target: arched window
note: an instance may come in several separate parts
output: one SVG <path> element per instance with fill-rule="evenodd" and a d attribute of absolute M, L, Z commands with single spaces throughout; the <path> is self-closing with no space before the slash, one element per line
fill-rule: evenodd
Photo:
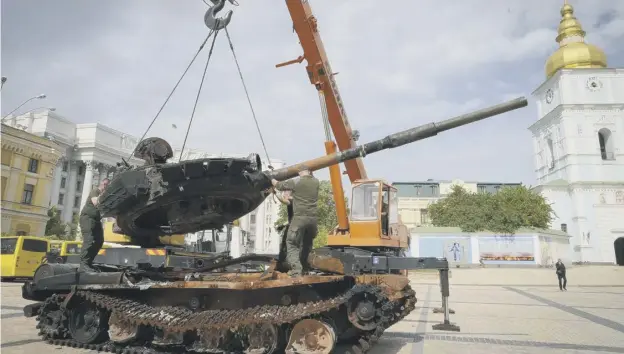
<path fill-rule="evenodd" d="M 547 138 L 548 156 L 548 166 L 550 169 L 554 168 L 555 160 L 554 154 L 554 150 L 552 138 L 548 137 L 550 138 Z"/>
<path fill-rule="evenodd" d="M 601 156 L 602 160 L 615 160 L 614 145 L 612 134 L 610 130 L 606 128 L 603 128 L 598 131 L 598 138 Z"/>

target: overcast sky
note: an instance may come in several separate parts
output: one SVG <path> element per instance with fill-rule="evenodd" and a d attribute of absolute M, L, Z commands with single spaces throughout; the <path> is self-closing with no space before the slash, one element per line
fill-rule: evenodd
<path fill-rule="evenodd" d="M 557 46 L 555 39 L 563 0 L 462 0 L 432 1 L 310 0 L 341 92 L 352 127 L 360 131 L 360 142 L 367 142 L 393 132 L 481 108 L 516 96 L 529 95 L 545 80 L 544 63 Z M 57 113 L 77 123 L 97 122 L 140 137 L 208 32 L 202 20 L 207 7 L 202 0 L 53 0 L 2 0 L 2 75 L 9 78 L 2 91 L 2 112 L 3 116 L 29 97 L 45 92 L 47 100 L 31 102 L 23 111 L 43 105 L 57 108 Z M 229 29 L 271 157 L 291 163 L 324 154 L 324 134 L 317 95 L 307 77 L 304 63 L 276 69 L 275 64 L 296 58 L 302 54 L 284 0 L 239 0 Z M 538 117 L 532 98 L 528 107 L 440 135 L 412 145 L 366 157 L 365 163 L 369 177 L 397 181 L 448 179 L 535 183 L 531 137 L 527 129 Z M 187 146 L 211 152 L 238 153 L 263 152 L 225 34 L 221 32 L 217 42 Z M 610 67 L 624 67 L 624 0 L 570 0 L 587 34 L 587 41 L 606 50 Z M 174 147 L 181 146 L 208 53 L 205 49 L 148 135 L 165 137 Z"/>

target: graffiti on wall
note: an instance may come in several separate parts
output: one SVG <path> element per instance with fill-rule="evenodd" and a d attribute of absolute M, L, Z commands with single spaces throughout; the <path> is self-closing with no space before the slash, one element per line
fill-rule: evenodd
<path fill-rule="evenodd" d="M 480 259 L 484 262 L 535 262 L 533 239 L 532 237 L 514 237 L 512 242 L 509 238 L 503 238 L 495 236 L 483 236 L 479 238 L 479 253 Z"/>
<path fill-rule="evenodd" d="M 470 258 L 469 247 L 467 247 L 467 239 L 453 239 L 451 240 L 447 240 L 444 244 L 444 255 L 446 259 L 450 262 L 455 263 L 463 263 L 470 262 Z"/>

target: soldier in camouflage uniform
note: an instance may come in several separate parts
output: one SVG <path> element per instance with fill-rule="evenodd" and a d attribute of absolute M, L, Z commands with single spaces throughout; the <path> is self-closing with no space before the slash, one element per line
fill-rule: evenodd
<path fill-rule="evenodd" d="M 276 229 L 280 236 L 280 245 L 278 259 L 278 266 L 277 270 L 281 272 L 287 272 L 289 269 L 288 265 L 286 262 L 286 241 L 288 229 L 289 225 L 292 220 L 293 214 L 292 191 L 291 186 L 287 185 L 286 188 L 290 188 L 281 192 L 283 193 L 274 193 L 277 198 L 282 204 L 286 205 L 287 211 L 287 222 L 283 224 L 278 226 Z"/>
<path fill-rule="evenodd" d="M 303 272 L 303 267 L 301 259 L 307 260 L 308 254 L 302 254 L 302 247 L 305 253 L 310 252 L 312 242 L 318 231 L 318 223 L 317 206 L 320 183 L 307 169 L 299 173 L 300 178 L 296 183 L 289 181 L 279 182 L 275 180 L 272 181 L 274 188 L 281 191 L 284 190 L 292 189 L 293 217 L 289 225 L 287 233 L 286 244 L 287 253 L 286 260 L 290 267 L 289 275 L 298 276 Z"/>
<path fill-rule="evenodd" d="M 97 207 L 100 195 L 109 184 L 109 179 L 105 178 L 100 182 L 99 186 L 91 191 L 87 200 L 80 214 L 79 222 L 83 240 L 80 262 L 80 269 L 84 271 L 97 271 L 92 266 L 94 258 L 96 257 L 104 242 L 104 235 L 100 212 Z"/>

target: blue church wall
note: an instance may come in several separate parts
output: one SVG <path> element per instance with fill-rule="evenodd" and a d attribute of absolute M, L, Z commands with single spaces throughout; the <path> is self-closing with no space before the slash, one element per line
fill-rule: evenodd
<path fill-rule="evenodd" d="M 419 257 L 446 257 L 450 263 L 468 264 L 471 263 L 472 255 L 470 236 L 447 234 L 437 234 L 432 236 L 424 235 L 419 235 L 418 240 L 418 251 Z"/>

